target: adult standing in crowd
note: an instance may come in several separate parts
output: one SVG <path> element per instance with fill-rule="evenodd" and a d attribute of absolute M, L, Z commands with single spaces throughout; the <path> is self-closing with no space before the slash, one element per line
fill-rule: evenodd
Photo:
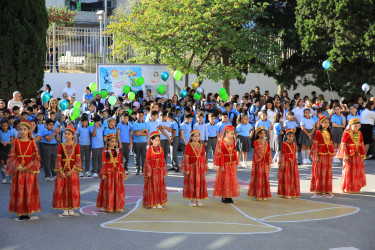
<path fill-rule="evenodd" d="M 53 93 L 50 85 L 48 84 L 46 84 L 45 88 L 45 92 L 48 92 L 49 93 L 51 98 L 53 97 Z"/>
<path fill-rule="evenodd" d="M 74 88 L 71 87 L 71 82 L 68 81 L 66 84 L 66 86 L 63 90 L 63 93 L 67 93 L 69 97 L 75 97 L 75 92 Z"/>
<path fill-rule="evenodd" d="M 21 93 L 19 91 L 15 91 L 13 94 L 13 99 L 11 99 L 8 103 L 8 108 L 11 109 L 15 106 L 17 106 L 21 108 L 23 106 L 22 104 L 21 97 Z"/>
<path fill-rule="evenodd" d="M 375 113 L 373 110 L 375 106 L 375 104 L 373 101 L 369 101 L 366 105 L 364 110 L 362 111 L 360 116 L 361 126 L 361 130 L 363 137 L 365 148 L 366 156 L 369 149 L 370 144 L 373 142 L 374 134 Z"/>
<path fill-rule="evenodd" d="M 62 121 L 62 113 L 60 109 L 59 108 L 58 104 L 57 99 L 51 98 L 49 102 L 49 105 L 47 110 L 46 111 L 46 117 L 49 117 L 51 112 L 53 112 L 55 113 L 55 117 L 54 121 L 58 121 L 61 125 Z"/>

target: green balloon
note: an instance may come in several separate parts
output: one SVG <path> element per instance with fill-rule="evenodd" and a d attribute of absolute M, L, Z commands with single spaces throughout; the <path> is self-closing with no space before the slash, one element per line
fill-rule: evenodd
<path fill-rule="evenodd" d="M 94 91 L 93 94 L 94 100 L 96 98 L 97 94 L 101 94 L 100 93 L 99 91 Z"/>
<path fill-rule="evenodd" d="M 219 91 L 219 94 L 222 98 L 223 96 L 223 95 L 227 93 L 225 88 L 221 88 Z"/>
<path fill-rule="evenodd" d="M 138 86 L 141 86 L 144 82 L 144 78 L 142 77 L 138 77 L 137 80 Z"/>
<path fill-rule="evenodd" d="M 202 96 L 197 93 L 194 94 L 194 99 L 199 100 L 201 97 Z"/>
<path fill-rule="evenodd" d="M 90 90 L 93 92 L 97 90 L 97 84 L 95 82 L 91 82 L 89 86 Z"/>
<path fill-rule="evenodd" d="M 135 93 L 133 92 L 131 92 L 128 94 L 128 98 L 131 100 L 133 100 L 135 97 Z"/>
<path fill-rule="evenodd" d="M 131 90 L 130 86 L 126 85 L 123 87 L 123 92 L 126 94 L 128 94 Z"/>
<path fill-rule="evenodd" d="M 78 110 L 81 106 L 81 103 L 79 101 L 75 101 L 73 105 L 75 109 L 76 107 Z"/>
<path fill-rule="evenodd" d="M 110 96 L 108 100 L 109 102 L 109 104 L 114 105 L 116 103 L 117 99 L 115 96 Z"/>
<path fill-rule="evenodd" d="M 71 111 L 71 120 L 73 121 L 77 118 L 78 118 L 80 114 L 80 110 L 77 108 L 73 108 Z"/>
<path fill-rule="evenodd" d="M 162 84 L 158 86 L 158 91 L 161 95 L 164 94 L 165 90 L 165 85 L 162 85 Z"/>
<path fill-rule="evenodd" d="M 131 109 L 130 109 L 125 110 L 128 112 L 131 117 L 132 111 Z"/>
<path fill-rule="evenodd" d="M 91 126 L 92 126 L 96 123 L 92 122 L 88 125 Z"/>
<path fill-rule="evenodd" d="M 108 94 L 107 90 L 103 89 L 103 91 L 102 89 L 100 93 L 102 97 L 102 98 L 106 98 L 108 95 Z"/>
<path fill-rule="evenodd" d="M 227 101 L 228 97 L 228 95 L 226 92 L 225 94 L 221 96 L 221 98 L 224 102 Z"/>
<path fill-rule="evenodd" d="M 178 81 L 181 79 L 183 74 L 182 73 L 180 70 L 176 70 L 173 75 L 174 75 L 175 80 Z"/>

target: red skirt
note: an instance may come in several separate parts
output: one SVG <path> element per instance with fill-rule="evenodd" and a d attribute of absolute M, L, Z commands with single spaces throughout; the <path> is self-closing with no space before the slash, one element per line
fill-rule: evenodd
<path fill-rule="evenodd" d="M 66 178 L 62 178 L 58 172 L 56 180 L 54 191 L 53 195 L 52 208 L 57 209 L 76 209 L 80 208 L 80 187 L 79 176 L 78 172 L 73 172 L 71 176 Z"/>
<path fill-rule="evenodd" d="M 240 191 L 237 176 L 237 168 L 236 163 L 225 163 L 225 172 L 222 172 L 221 167 L 217 170 L 216 178 L 214 188 L 213 196 L 216 197 L 228 198 L 237 197 L 240 195 Z"/>
<path fill-rule="evenodd" d="M 252 169 L 251 178 L 249 186 L 248 195 L 249 197 L 253 197 L 257 199 L 271 198 L 271 193 L 269 181 L 269 164 L 263 163 L 253 163 Z"/>
<path fill-rule="evenodd" d="M 96 207 L 104 211 L 109 212 L 120 212 L 124 211 L 125 199 L 125 193 L 124 178 L 123 174 L 119 174 L 118 172 L 114 172 L 110 173 L 106 173 L 107 178 L 105 181 L 101 179 L 99 191 L 97 199 Z"/>
<path fill-rule="evenodd" d="M 37 174 L 33 174 L 26 172 L 18 172 L 12 176 L 12 181 L 10 193 L 9 213 L 15 213 L 19 216 L 24 215 L 29 215 L 36 212 L 40 212 L 41 210 L 39 191 L 38 184 Z"/>
<path fill-rule="evenodd" d="M 352 155 L 354 156 L 350 156 L 349 161 L 343 165 L 342 176 L 341 187 L 343 192 L 350 193 L 356 193 L 360 192 L 361 188 L 365 186 L 366 186 L 366 181 L 364 161 L 362 157 L 360 157 L 357 155 Z"/>
<path fill-rule="evenodd" d="M 291 161 L 293 162 L 287 161 L 289 162 L 286 162 L 284 167 L 282 170 L 279 166 L 278 173 L 278 195 L 286 197 L 300 197 L 300 185 L 299 174 L 298 165 L 296 161 Z"/>
<path fill-rule="evenodd" d="M 205 166 L 201 161 L 197 161 L 196 165 L 190 169 L 190 171 L 189 175 L 184 175 L 183 197 L 190 200 L 195 199 L 200 200 L 209 198 L 208 197 L 207 188 L 205 176 Z"/>
<path fill-rule="evenodd" d="M 319 155 L 319 163 L 316 163 L 315 159 L 313 161 L 311 173 L 311 180 L 310 191 L 315 193 L 322 194 L 328 194 L 332 193 L 332 163 L 333 157 L 330 155 Z"/>
<path fill-rule="evenodd" d="M 158 169 L 151 169 L 152 173 L 151 177 L 145 177 L 144 180 L 143 202 L 143 207 L 148 208 L 160 205 L 161 206 L 167 204 L 167 194 L 166 185 L 163 172 L 161 168 L 156 168 Z"/>

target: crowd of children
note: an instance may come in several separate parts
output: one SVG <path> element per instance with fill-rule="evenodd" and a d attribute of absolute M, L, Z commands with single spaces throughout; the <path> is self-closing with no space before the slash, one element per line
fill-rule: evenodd
<path fill-rule="evenodd" d="M 258 86 L 255 91 L 244 95 L 241 102 L 236 94 L 227 102 L 222 102 L 218 95 L 208 94 L 205 100 L 193 100 L 194 90 L 189 90 L 189 96 L 179 99 L 175 95 L 171 100 L 138 96 L 138 100 L 115 108 L 104 109 L 97 104 L 100 97 L 96 96 L 94 101 L 86 103 L 79 118 L 74 120 L 69 116 L 70 112 L 60 112 L 57 99 L 51 99 L 49 104 L 26 103 L 21 112 L 16 108 L 0 110 L 1 125 L 0 138 L 0 165 L 4 183 L 8 183 L 4 172 L 12 176 L 11 198 L 9 210 L 18 214 L 20 220 L 27 219 L 31 213 L 40 211 L 40 206 L 37 176 L 42 166 L 46 182 L 55 181 L 52 208 L 63 210 L 63 216 L 75 216 L 74 209 L 80 208 L 80 177 L 100 178 L 100 186 L 96 207 L 108 212 L 119 212 L 124 210 L 125 190 L 124 181 L 129 173 L 129 156 L 134 154 L 135 174 L 144 176 L 144 191 L 143 206 L 147 208 L 162 208 L 167 202 L 167 192 L 164 178 L 168 171 L 184 172 L 183 197 L 190 200 L 190 206 L 202 206 L 201 200 L 208 198 L 205 174 L 208 168 L 209 153 L 212 149 L 213 164 L 217 169 L 213 196 L 221 197 L 223 203 L 234 203 L 232 198 L 240 196 L 237 178 L 237 166 L 252 167 L 248 196 L 262 201 L 271 198 L 269 171 L 273 163 L 278 164 L 278 195 L 288 198 L 300 197 L 298 163 L 300 150 L 303 164 L 312 163 L 311 190 L 316 198 L 325 195 L 332 198 L 332 163 L 338 163 L 343 157 L 343 168 L 342 191 L 347 192 L 358 192 L 366 183 L 363 161 L 366 155 L 357 109 L 354 104 L 348 111 L 347 119 L 343 114 L 343 106 L 337 103 L 329 107 L 321 100 L 316 98 L 313 102 L 307 98 L 290 100 L 287 95 L 278 96 L 260 95 Z M 252 164 L 247 161 L 247 155 L 254 148 Z M 181 165 L 178 159 L 178 150 L 183 152 Z M 170 157 L 171 168 L 167 168 Z"/>

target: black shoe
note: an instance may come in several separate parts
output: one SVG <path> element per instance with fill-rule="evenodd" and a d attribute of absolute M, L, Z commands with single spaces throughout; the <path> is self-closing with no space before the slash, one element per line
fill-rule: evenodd
<path fill-rule="evenodd" d="M 178 169 L 175 170 L 176 174 L 177 173 L 181 171 Z"/>
<path fill-rule="evenodd" d="M 227 204 L 228 203 L 226 198 L 222 198 L 221 202 L 225 204 Z"/>
<path fill-rule="evenodd" d="M 228 201 L 227 203 L 235 203 L 234 202 L 232 198 L 227 198 L 227 202 Z"/>
<path fill-rule="evenodd" d="M 19 219 L 20 220 L 24 220 L 25 219 L 24 216 L 19 216 L 18 220 Z"/>
<path fill-rule="evenodd" d="M 137 170 L 136 175 L 140 175 L 140 170 Z"/>
<path fill-rule="evenodd" d="M 173 167 L 167 170 L 168 171 L 173 171 L 177 170 L 177 169 Z"/>
<path fill-rule="evenodd" d="M 30 218 L 30 216 L 29 215 L 25 215 L 24 218 L 25 220 L 29 220 Z"/>

